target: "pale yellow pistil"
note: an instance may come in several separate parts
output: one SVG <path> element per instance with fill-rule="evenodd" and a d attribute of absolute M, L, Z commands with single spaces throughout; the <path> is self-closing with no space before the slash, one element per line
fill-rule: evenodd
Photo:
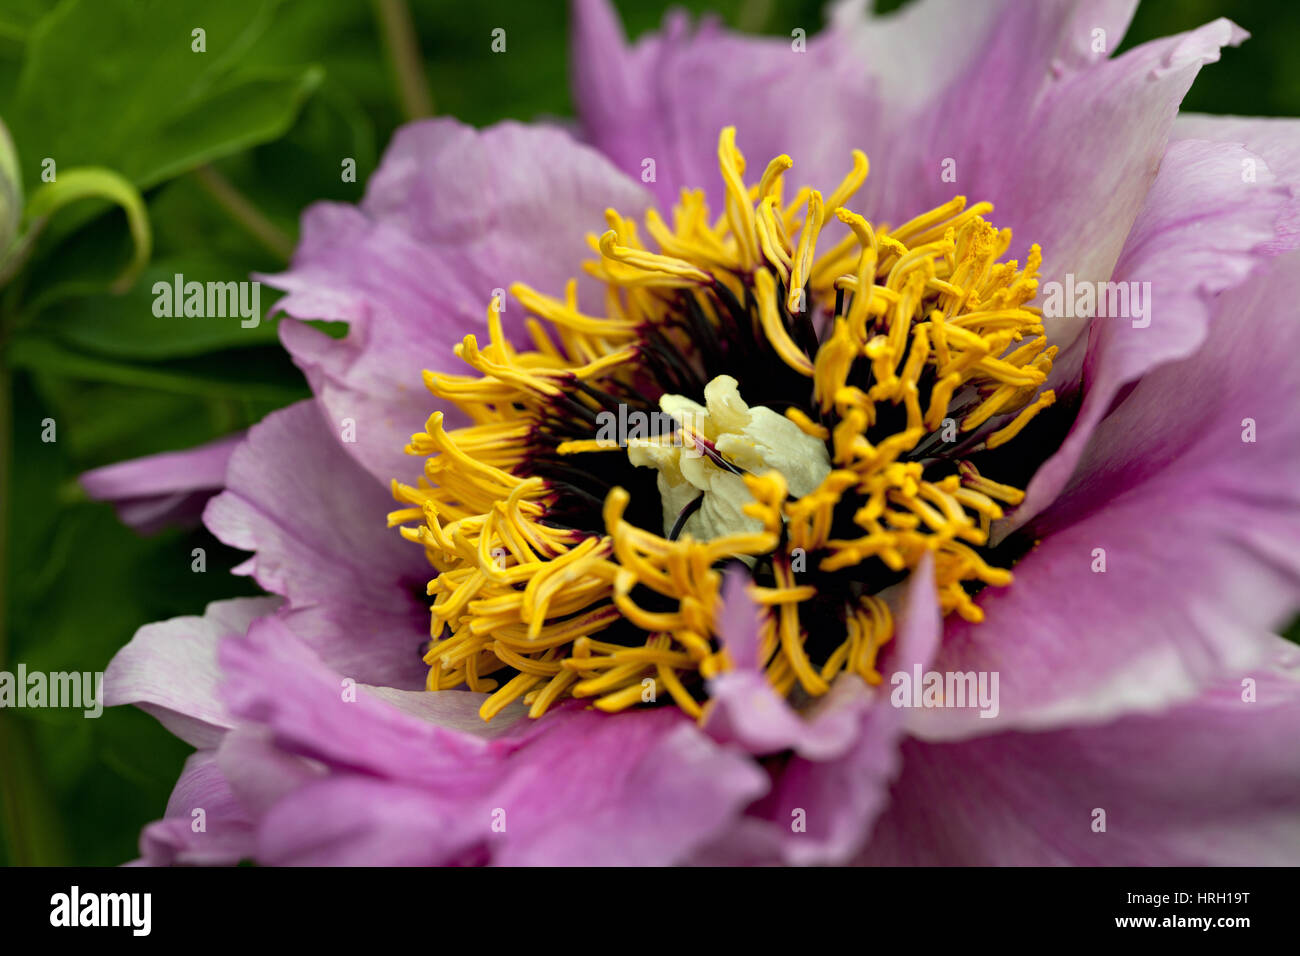
<path fill-rule="evenodd" d="M 675 529 L 679 516 L 703 494 L 702 501 L 678 531 L 700 540 L 710 540 L 734 533 L 752 533 L 763 529 L 762 521 L 745 514 L 745 508 L 755 502 L 741 475 L 757 475 L 773 470 L 782 473 L 790 492 L 799 497 L 812 493 L 832 469 L 824 442 L 803 432 L 794 422 L 765 407 L 749 407 L 740 396 L 736 380 L 727 375 L 715 377 L 704 389 L 705 406 L 679 395 L 666 394 L 660 398 L 660 408 L 674 419 L 679 428 L 671 435 L 657 440 L 629 440 L 627 451 L 632 464 L 657 469 L 665 536 Z M 705 452 L 705 442 L 716 455 Z"/>

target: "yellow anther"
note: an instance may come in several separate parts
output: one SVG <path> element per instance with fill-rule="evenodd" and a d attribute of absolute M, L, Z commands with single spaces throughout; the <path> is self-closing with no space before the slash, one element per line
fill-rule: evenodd
<path fill-rule="evenodd" d="M 1000 446 L 1013 438 L 1042 410 L 1054 404 L 1055 398 L 1055 392 L 1049 389 L 1043 392 L 1035 402 L 1021 411 L 1013 421 L 1001 429 L 990 435 L 986 440 L 986 447 L 992 449 Z"/>
<path fill-rule="evenodd" d="M 613 230 L 609 230 L 600 236 L 599 249 L 603 256 L 647 273 L 656 273 L 694 282 L 707 283 L 711 278 L 709 274 L 691 265 L 683 260 L 647 252 L 618 244 L 618 234 Z"/>
<path fill-rule="evenodd" d="M 827 200 L 826 205 L 827 210 L 836 210 L 843 206 L 861 187 L 869 174 L 869 160 L 864 152 L 854 149 L 852 153 L 852 169 Z"/>
<path fill-rule="evenodd" d="M 787 155 L 782 154 L 770 161 L 760 181 L 758 195 L 760 202 L 770 197 L 778 202 L 780 198 L 780 190 L 783 174 L 794 166 L 794 161 Z"/>
<path fill-rule="evenodd" d="M 758 301 L 759 317 L 763 330 L 774 350 L 787 365 L 802 374 L 812 378 L 814 370 L 812 361 L 797 347 L 784 326 L 777 303 L 775 281 L 769 271 L 760 268 L 754 275 L 756 296 Z"/>

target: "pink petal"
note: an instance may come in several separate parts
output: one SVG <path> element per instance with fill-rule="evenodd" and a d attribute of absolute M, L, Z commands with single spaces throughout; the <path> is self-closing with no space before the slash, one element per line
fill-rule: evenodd
<path fill-rule="evenodd" d="M 790 182 L 808 183 L 830 192 L 849 170 L 856 136 L 877 108 L 867 80 L 849 45 L 833 33 L 807 38 L 805 53 L 794 52 L 792 39 L 735 35 L 707 19 L 695 30 L 678 10 L 667 16 L 662 32 L 646 36 L 629 48 L 609 0 L 575 0 L 573 7 L 572 56 L 575 100 L 585 136 L 628 175 L 640 179 L 647 174 L 646 160 L 654 160 L 654 179 L 650 183 L 662 210 L 671 209 L 682 188 L 704 188 L 716 209 L 723 191 L 717 160 L 718 135 L 725 126 L 736 125 L 739 143 L 758 175 L 770 159 L 787 152 L 797 163 Z M 806 35 L 815 32 L 816 23 L 802 24 Z"/>
<path fill-rule="evenodd" d="M 1072 273 L 1077 280 L 1104 281 L 1110 277 L 1163 157 L 1179 103 L 1203 64 L 1218 60 L 1220 47 L 1239 44 L 1247 35 L 1227 20 L 1218 20 L 1189 33 L 1153 41 L 1112 59 L 1090 50 L 1094 29 L 1104 30 L 1107 52 L 1121 41 L 1129 4 L 1051 4 L 1005 4 L 979 54 L 942 94 L 904 122 L 907 135 L 894 131 L 900 152 L 873 164 L 882 173 L 869 178 L 863 201 L 869 212 L 895 223 L 948 200 L 956 193 L 993 203 L 992 222 L 1013 230 L 1012 254 L 1019 256 L 1034 242 L 1042 245 L 1044 283 Z M 1048 329 L 1055 343 L 1067 348 L 1087 325 L 1083 319 L 1059 319 Z M 1063 361 L 1057 379 L 1067 384 L 1078 363 Z M 942 178 L 945 160 L 954 164 L 956 182 Z"/>
<path fill-rule="evenodd" d="M 1218 116 L 1180 113 L 1175 123 L 1173 139 L 1197 139 L 1242 145 L 1249 152 L 1262 158 L 1277 179 L 1288 186 L 1291 200 L 1275 225 L 1276 239 L 1265 248 L 1270 252 L 1277 254 L 1300 246 L 1300 120 L 1291 118 Z"/>
<path fill-rule="evenodd" d="M 790 40 L 736 36 L 708 22 L 693 33 L 682 17 L 669 17 L 663 30 L 629 47 L 606 0 L 578 0 L 574 14 L 575 98 L 587 137 L 632 176 L 655 159 L 659 204 L 668 206 L 682 187 L 703 187 L 716 202 L 721 190 L 715 155 L 718 131 L 734 123 L 741 146 L 756 164 L 785 151 L 795 160 L 794 180 L 830 190 L 846 172 L 851 148 L 863 148 L 872 159 L 872 174 L 853 207 L 878 220 L 898 223 L 961 194 L 995 203 L 994 222 L 1015 232 L 1014 255 L 1039 242 L 1045 252 L 1044 279 L 1108 280 L 1159 165 L 1179 103 L 1202 65 L 1217 60 L 1221 46 L 1239 44 L 1247 35 L 1226 19 L 1107 58 L 1121 41 L 1135 5 L 1128 0 L 979 4 L 924 0 L 884 18 L 864 18 L 862 3 L 843 3 L 833 11 L 831 29 L 811 40 L 806 54 L 794 53 Z M 1061 321 L 1053 332 L 1059 345 L 1069 346 L 1085 327 L 1083 321 Z M 1078 367 L 1079 356 L 1061 364 L 1064 384 Z"/>
<path fill-rule="evenodd" d="M 794 753 L 772 769 L 772 791 L 749 808 L 745 817 L 696 856 L 696 863 L 760 863 L 833 864 L 846 862 L 863 846 L 876 816 L 886 806 L 888 785 L 898 770 L 898 745 L 904 731 L 906 712 L 892 705 L 888 685 L 868 689 L 856 678 L 839 678 L 824 711 L 799 717 L 776 697 L 759 709 L 751 699 L 723 686 L 726 695 L 712 706 L 726 713 L 726 721 L 710 719 L 707 727 L 714 735 L 724 730 L 754 752 L 790 749 Z M 932 561 L 927 557 L 895 596 L 896 635 L 881 658 L 882 674 L 927 667 L 936 650 L 941 632 Z"/>

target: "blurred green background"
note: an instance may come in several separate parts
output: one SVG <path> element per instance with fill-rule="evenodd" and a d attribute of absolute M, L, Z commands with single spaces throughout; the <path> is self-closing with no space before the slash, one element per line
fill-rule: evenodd
<path fill-rule="evenodd" d="M 427 81 L 422 88 L 434 110 L 476 124 L 572 114 L 567 78 L 567 8 L 562 2 L 383 0 L 2 0 L 0 15 L 0 114 L 15 140 L 27 197 L 41 188 L 42 158 L 56 158 L 60 172 L 84 165 L 114 169 L 142 194 L 154 235 L 151 261 L 127 292 L 113 295 L 107 287 L 130 261 L 133 247 L 123 209 L 94 199 L 66 205 L 52 217 L 25 268 L 0 289 L 0 453 L 8 456 L 0 479 L 6 528 L 0 576 L 0 670 L 101 670 L 141 624 L 202 610 L 207 601 L 255 591 L 226 572 L 242 558 L 199 530 L 141 538 L 119 524 L 110 507 L 86 501 L 74 478 L 86 469 L 143 454 L 188 447 L 254 423 L 268 412 L 308 394 L 300 375 L 277 345 L 272 321 L 248 331 L 237 323 L 179 322 L 152 316 L 152 282 L 180 271 L 189 279 L 230 279 L 285 266 L 302 209 L 319 198 L 356 201 L 394 127 L 420 102 L 400 96 L 389 37 L 405 37 L 418 52 Z M 189 748 L 135 709 L 108 709 L 99 720 L 82 719 L 78 710 L 0 710 L 0 860 L 8 864 L 116 864 L 135 857 L 140 826 L 160 815 Z M 1204 71 L 1183 106 L 1193 111 L 1300 116 L 1300 4 L 1290 0 L 1160 0 L 1142 5 L 1123 48 L 1228 15 L 1255 37 Z M 693 0 L 677 6 L 714 10 L 735 28 L 786 35 L 797 25 L 812 31 L 823 23 L 816 0 Z M 660 0 L 621 0 L 617 4 L 632 36 L 657 26 L 668 4 Z M 508 55 L 492 54 L 488 37 L 498 25 L 508 29 Z M 190 572 L 191 548 L 207 548 L 207 574 Z M 206 30 L 206 56 L 190 54 L 194 27 Z M 357 159 L 356 183 L 341 182 L 341 158 Z M 42 420 L 56 421 L 57 442 L 41 442 Z M 263 311 L 274 303 L 273 290 L 262 288 Z"/>

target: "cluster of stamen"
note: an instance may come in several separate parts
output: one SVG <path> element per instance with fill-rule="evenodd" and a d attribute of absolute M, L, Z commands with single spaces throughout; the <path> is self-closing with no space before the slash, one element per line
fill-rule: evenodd
<path fill-rule="evenodd" d="M 489 692 L 480 712 L 486 720 L 519 699 L 536 718 L 563 697 L 585 698 L 611 712 L 667 696 L 693 717 L 703 713 L 708 679 L 733 665 L 719 639 L 722 583 L 729 566 L 751 576 L 750 594 L 762 611 L 759 657 L 773 686 L 782 694 L 822 695 L 841 672 L 878 684 L 877 654 L 894 630 L 889 604 L 879 594 L 931 554 L 941 609 L 978 622 L 977 588 L 1009 583 L 1011 574 L 981 557 L 992 523 L 1024 495 L 980 474 L 971 458 L 1006 443 L 1054 398 L 1041 388 L 1055 355 L 1034 307 L 1041 253 L 1032 246 L 1024 266 L 1002 261 L 1012 237 L 983 220 L 992 206 L 958 197 L 895 228 L 873 225 L 844 206 L 867 178 L 867 157 L 855 151 L 852 171 L 829 197 L 803 188 L 787 204 L 782 197 L 789 156 L 775 158 L 751 187 L 730 127 L 719 140 L 726 209 L 713 220 L 701 191 L 684 191 L 670 226 L 652 209 L 644 222 L 657 251 L 643 245 L 635 223 L 611 210 L 585 270 L 605 288 L 605 316 L 580 312 L 576 281 L 558 299 L 516 283 L 509 291 L 526 312 L 530 347 L 519 346 L 503 332 L 500 301 L 489 304 L 487 346 L 468 335 L 455 352 L 474 374 L 425 374 L 430 392 L 466 412 L 472 424 L 449 431 L 436 411 L 406 449 L 426 461 L 417 485 L 394 483 L 394 495 L 405 507 L 389 516 L 406 538 L 422 544 L 434 570 L 428 688 Z M 672 523 L 662 520 L 652 469 L 634 466 L 626 446 L 596 438 L 601 415 L 621 406 L 674 408 L 699 401 L 718 376 L 734 376 L 751 405 L 775 410 L 825 448 L 830 465 L 811 492 L 793 495 L 781 470 L 746 467 L 680 415 L 671 434 L 648 438 L 703 456 L 744 481 L 746 526 L 698 540 L 688 522 L 703 493 Z"/>

